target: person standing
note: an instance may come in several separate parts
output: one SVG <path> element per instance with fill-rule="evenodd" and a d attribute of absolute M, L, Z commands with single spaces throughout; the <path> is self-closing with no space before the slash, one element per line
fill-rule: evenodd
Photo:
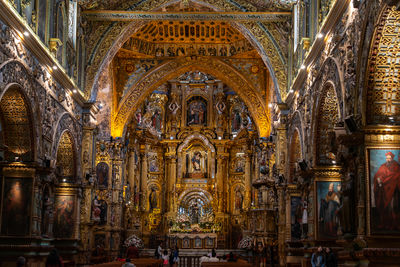
<path fill-rule="evenodd" d="M 52 249 L 49 254 L 46 261 L 46 267 L 64 267 L 62 258 L 59 255 L 57 250 L 56 249 Z"/>
<path fill-rule="evenodd" d="M 173 252 L 174 253 L 173 258 L 173 266 L 178 266 L 179 260 L 179 250 L 177 245 L 175 245 L 175 248 Z"/>
<path fill-rule="evenodd" d="M 325 249 L 326 255 L 326 267 L 337 267 L 338 265 L 337 258 L 334 252 L 328 247 Z"/>
<path fill-rule="evenodd" d="M 317 251 L 312 254 L 311 263 L 312 267 L 326 267 L 326 263 L 325 256 L 323 252 L 323 250 L 321 246 L 319 246 L 317 250 Z"/>

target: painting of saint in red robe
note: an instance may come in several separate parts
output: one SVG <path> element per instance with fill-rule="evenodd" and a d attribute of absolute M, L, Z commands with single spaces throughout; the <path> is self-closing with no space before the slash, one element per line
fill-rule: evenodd
<path fill-rule="evenodd" d="M 400 150 L 396 150 L 370 149 L 369 154 L 370 180 L 371 204 L 371 229 L 373 233 L 388 234 L 396 232 L 400 233 L 400 169 L 399 158 Z"/>

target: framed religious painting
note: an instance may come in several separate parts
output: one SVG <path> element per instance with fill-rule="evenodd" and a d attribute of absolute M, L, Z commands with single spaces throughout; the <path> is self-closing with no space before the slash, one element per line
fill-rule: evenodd
<path fill-rule="evenodd" d="M 194 248 L 202 248 L 202 239 L 199 237 L 195 237 L 194 240 Z"/>
<path fill-rule="evenodd" d="M 1 222 L 1 234 L 5 236 L 25 236 L 30 234 L 31 218 L 33 198 L 33 179 L 30 177 L 3 177 L 2 181 L 3 195 Z"/>
<path fill-rule="evenodd" d="M 367 181 L 367 223 L 368 236 L 380 236 L 389 235 L 391 236 L 400 234 L 400 146 L 393 147 L 366 147 Z"/>
<path fill-rule="evenodd" d="M 302 233 L 302 226 L 301 228 L 302 221 L 303 209 L 302 200 L 299 193 L 298 195 L 291 195 L 290 198 L 290 226 L 291 240 L 293 241 L 297 241 L 301 239 Z"/>
<path fill-rule="evenodd" d="M 339 226 L 339 220 L 338 213 L 341 207 L 341 203 L 342 199 L 341 194 L 341 178 L 316 178 L 314 186 L 315 194 L 315 198 L 316 228 L 316 239 L 321 240 L 336 240 L 338 236 Z"/>
<path fill-rule="evenodd" d="M 190 245 L 190 239 L 188 237 L 184 237 L 182 241 L 182 247 L 183 249 L 187 249 L 191 248 Z"/>
<path fill-rule="evenodd" d="M 214 248 L 215 246 L 215 238 L 207 237 L 205 239 L 205 247 L 208 248 Z"/>
<path fill-rule="evenodd" d="M 55 207 L 53 229 L 54 237 L 57 238 L 68 238 L 66 239 L 74 238 L 75 225 L 76 219 L 76 207 L 75 209 L 76 201 L 76 195 L 71 192 L 67 192 L 65 193 L 60 193 L 55 196 Z"/>

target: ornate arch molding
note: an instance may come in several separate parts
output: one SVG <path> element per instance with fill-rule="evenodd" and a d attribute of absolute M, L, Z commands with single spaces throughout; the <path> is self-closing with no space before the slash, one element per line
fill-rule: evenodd
<path fill-rule="evenodd" d="M 57 145 L 56 158 L 57 159 L 56 166 L 60 166 L 64 168 L 60 174 L 61 177 L 67 177 L 75 181 L 77 174 L 77 154 L 76 147 L 77 147 L 72 134 L 71 134 L 70 130 L 64 130 L 60 137 Z"/>
<path fill-rule="evenodd" d="M 312 85 L 313 91 L 316 95 L 314 103 L 319 102 L 322 95 L 323 90 L 328 83 L 332 85 L 336 93 L 336 96 L 338 100 L 339 110 L 340 119 L 342 120 L 344 116 L 344 97 L 345 92 L 344 79 L 343 73 L 340 67 L 339 61 L 333 57 L 328 57 L 321 66 L 320 71 L 313 84 Z M 316 113 L 313 112 L 313 118 L 315 118 Z M 316 107 L 314 106 L 314 112 Z"/>
<path fill-rule="evenodd" d="M 199 188 L 194 188 L 196 189 L 190 188 L 185 190 L 179 195 L 177 202 L 177 203 L 181 203 L 184 198 L 189 194 L 194 193 L 192 192 L 197 192 L 202 193 L 209 199 L 210 203 L 213 201 L 213 198 L 211 194 L 207 191 L 203 189 Z"/>
<path fill-rule="evenodd" d="M 391 121 L 400 121 L 400 83 L 398 79 L 398 62 L 399 56 L 395 54 L 400 50 L 400 42 L 392 40 L 398 40 L 400 36 L 398 29 L 400 26 L 400 12 L 394 7 L 387 7 L 383 9 L 373 36 L 371 46 L 369 53 L 368 62 L 365 81 L 366 85 L 366 90 L 364 94 L 365 105 L 363 113 L 366 115 L 366 124 L 391 124 Z"/>
<path fill-rule="evenodd" d="M 11 83 L 6 86 L 4 90 L 0 95 L 0 114 L 4 129 L 4 135 L 5 143 L 8 147 L 8 151 L 6 154 L 6 160 L 10 161 L 14 161 L 14 157 L 16 156 L 20 157 L 23 161 L 34 161 L 36 156 L 35 145 L 37 142 L 34 137 L 35 130 L 33 128 L 33 118 L 31 105 L 26 95 L 20 85 L 15 83 Z"/>
<path fill-rule="evenodd" d="M 53 141 L 51 153 L 51 158 L 56 159 L 57 155 L 57 150 L 62 136 L 65 132 L 69 133 L 72 139 L 73 146 L 75 158 L 75 172 L 78 176 L 80 172 L 80 153 L 78 153 L 78 149 L 77 144 L 81 144 L 81 132 L 79 127 L 76 121 L 67 113 L 63 113 L 58 120 L 56 126 L 53 136 Z"/>
<path fill-rule="evenodd" d="M 95 101 L 97 97 L 98 85 L 101 76 L 123 44 L 139 29 L 147 23 L 144 21 L 134 21 L 128 24 L 120 22 L 112 23 L 100 26 L 98 30 L 102 32 L 101 36 L 97 36 L 97 40 L 93 40 L 92 50 L 90 52 L 87 66 L 87 70 L 85 92 L 85 96 L 92 101 Z M 254 46 L 268 68 L 274 84 L 275 92 L 278 102 L 281 102 L 281 96 L 286 97 L 286 69 L 282 67 L 286 63 L 280 50 L 272 36 L 263 24 L 262 30 L 259 25 L 250 29 L 243 25 L 238 23 L 232 23 L 231 25 L 244 35 L 243 36 Z M 147 7 L 157 6 L 152 11 L 157 11 L 164 7 L 172 4 L 176 2 L 175 0 L 165 4 L 158 0 L 152 0 L 147 3 Z M 229 5 L 223 4 L 218 7 L 213 6 L 219 4 L 213 1 L 213 5 L 199 1 L 195 1 L 199 4 L 213 9 L 216 11 L 222 11 L 227 10 Z M 135 5 L 128 10 L 150 10 L 150 8 L 137 8 L 138 5 Z M 265 53 L 269 50 L 269 54 Z M 265 38 L 266 33 L 268 37 Z"/>
<path fill-rule="evenodd" d="M 208 139 L 208 138 L 201 134 L 196 132 L 187 137 L 186 138 L 179 146 L 177 150 L 178 153 L 182 153 L 183 149 L 184 149 L 189 146 L 192 141 L 196 139 L 200 140 L 209 148 L 211 152 L 215 153 L 215 149 Z"/>
<path fill-rule="evenodd" d="M 252 116 L 257 126 L 260 137 L 267 137 L 270 133 L 270 118 L 267 107 L 255 88 L 237 71 L 232 67 L 225 63 L 219 60 L 200 57 L 194 60 L 187 58 L 179 58 L 175 60 L 169 61 L 152 70 L 135 85 L 121 101 L 116 113 L 112 118 L 111 127 L 111 133 L 113 137 L 122 136 L 124 128 L 127 123 L 131 118 L 136 107 L 141 102 L 153 91 L 159 86 L 169 80 L 181 74 L 191 70 L 197 70 L 205 72 L 215 76 L 233 89 L 245 103 L 249 109 Z"/>
<path fill-rule="evenodd" d="M 321 157 L 321 153 L 329 152 L 329 147 L 327 147 L 329 142 L 328 138 L 329 132 L 327 131 L 332 131 L 334 126 L 338 122 L 342 119 L 340 109 L 337 93 L 336 87 L 332 81 L 327 81 L 322 87 L 322 89 L 315 102 L 313 114 L 313 120 L 312 139 L 314 143 L 313 147 L 314 153 L 313 152 L 314 165 L 327 165 L 331 164 L 325 160 L 325 154 Z"/>
<path fill-rule="evenodd" d="M 178 156 L 178 177 L 182 179 L 182 167 L 184 163 L 183 161 L 184 157 L 182 154 L 184 149 L 190 145 L 193 141 L 198 140 L 199 140 L 210 150 L 211 154 L 209 160 L 211 177 L 214 178 L 215 174 L 215 161 L 211 160 L 211 158 L 213 158 L 215 154 L 215 149 L 207 137 L 197 132 L 196 132 L 185 138 L 185 140 L 179 146 L 177 150 Z"/>
<path fill-rule="evenodd" d="M 37 82 L 33 77 L 31 72 L 28 66 L 23 62 L 18 59 L 11 59 L 0 64 L 0 72 L 2 75 L 0 78 L 0 100 L 8 89 L 14 86 L 18 87 L 26 102 L 27 103 L 30 114 L 35 114 L 35 119 L 31 118 L 33 129 L 33 133 L 32 135 L 34 148 L 33 153 L 33 160 L 36 162 L 42 153 L 42 143 L 40 137 L 42 133 L 40 125 L 42 121 L 41 116 L 41 112 L 38 98 L 37 93 L 39 90 L 40 85 Z"/>

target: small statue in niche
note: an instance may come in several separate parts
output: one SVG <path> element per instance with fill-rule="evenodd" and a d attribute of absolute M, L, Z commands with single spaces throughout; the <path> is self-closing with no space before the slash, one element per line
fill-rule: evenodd
<path fill-rule="evenodd" d="M 53 215 L 53 203 L 48 195 L 45 195 L 44 198 L 43 208 L 42 227 L 42 234 L 44 237 L 48 237 L 49 235 L 49 229 L 50 219 Z"/>
<path fill-rule="evenodd" d="M 151 118 L 151 124 L 154 129 L 159 132 L 161 132 L 162 124 L 162 120 L 161 115 L 158 109 L 155 109 L 154 113 Z"/>
<path fill-rule="evenodd" d="M 201 153 L 198 151 L 196 151 L 193 156 L 192 159 L 192 163 L 193 169 L 196 173 L 197 172 L 201 171 Z"/>
<path fill-rule="evenodd" d="M 100 217 L 99 215 L 100 219 L 99 224 L 102 225 L 106 224 L 107 220 L 107 206 L 108 206 L 106 202 L 107 201 L 101 200 L 100 203 Z"/>
<path fill-rule="evenodd" d="M 235 110 L 234 112 L 232 124 L 232 132 L 236 132 L 240 130 L 242 122 L 242 119 L 240 114 L 240 110 Z"/>
<path fill-rule="evenodd" d="M 153 209 L 156 209 L 158 205 L 157 197 L 157 193 L 155 188 L 152 188 L 149 196 L 150 211 L 153 211 Z"/>
<path fill-rule="evenodd" d="M 240 212 L 243 208 L 243 195 L 239 189 L 238 189 L 235 194 L 235 208 L 236 210 L 240 210 Z"/>
<path fill-rule="evenodd" d="M 101 211 L 100 207 L 101 205 L 100 201 L 99 201 L 97 196 L 96 195 L 92 203 L 92 217 L 93 221 L 98 222 L 100 222 L 100 215 Z"/>

